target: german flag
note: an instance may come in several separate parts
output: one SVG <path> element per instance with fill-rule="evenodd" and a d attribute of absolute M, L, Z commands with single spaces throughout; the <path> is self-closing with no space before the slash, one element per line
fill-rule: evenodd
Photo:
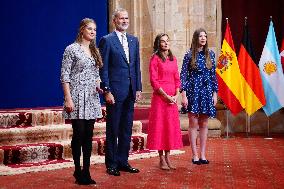
<path fill-rule="evenodd" d="M 229 110 L 235 115 L 242 111 L 245 106 L 244 94 L 243 93 L 243 76 L 241 75 L 236 54 L 228 20 L 227 22 L 224 40 L 223 40 L 221 52 L 218 61 L 216 70 L 217 74 L 217 78 L 219 87 L 218 94 L 223 101 L 226 105 Z"/>
<path fill-rule="evenodd" d="M 243 76 L 245 80 L 243 86 L 245 101 L 245 110 L 249 116 L 250 115 L 251 115 L 266 104 L 265 96 L 260 73 L 258 66 L 255 62 L 255 57 L 249 35 L 247 20 L 247 18 L 245 18 L 245 22 L 244 26 L 242 42 L 240 48 L 238 59 L 240 71 Z"/>

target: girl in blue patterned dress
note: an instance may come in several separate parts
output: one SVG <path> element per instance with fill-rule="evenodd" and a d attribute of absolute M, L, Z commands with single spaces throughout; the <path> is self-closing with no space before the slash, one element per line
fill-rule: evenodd
<path fill-rule="evenodd" d="M 182 99 L 181 103 L 188 113 L 189 123 L 189 138 L 191 145 L 193 157 L 192 158 L 192 163 L 200 165 L 201 164 L 208 164 L 209 162 L 206 158 L 206 145 L 208 129 L 208 117 L 216 117 L 216 110 L 215 106 L 217 102 L 217 95 L 218 87 L 216 78 L 215 65 L 215 56 L 214 52 L 208 49 L 207 37 L 207 33 L 204 29 L 200 28 L 194 32 L 192 40 L 191 48 L 184 56 L 182 68 L 180 76 L 181 82 Z M 197 136 L 198 132 L 199 127 L 200 145 L 200 156 L 198 155 L 196 143 Z"/>

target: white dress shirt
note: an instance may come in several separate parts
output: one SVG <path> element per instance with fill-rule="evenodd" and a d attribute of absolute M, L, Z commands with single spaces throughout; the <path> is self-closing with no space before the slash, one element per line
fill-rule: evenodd
<path fill-rule="evenodd" d="M 128 64 L 129 62 L 129 50 L 128 43 L 126 35 L 126 33 L 118 32 L 120 31 L 115 30 L 116 33 L 123 47 L 127 60 Z"/>

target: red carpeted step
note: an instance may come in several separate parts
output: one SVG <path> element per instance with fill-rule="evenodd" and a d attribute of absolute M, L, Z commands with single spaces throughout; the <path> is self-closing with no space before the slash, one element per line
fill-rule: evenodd
<path fill-rule="evenodd" d="M 138 135 L 133 135 L 131 136 L 130 153 L 137 151 L 144 150 L 146 150 L 146 146 L 147 136 L 148 135 L 140 133 L 142 134 Z M 99 137 L 101 138 L 94 137 L 93 140 L 94 141 L 93 146 L 93 152 L 96 152 L 96 154 L 101 155 L 105 155 L 105 137 Z"/>
<path fill-rule="evenodd" d="M 1 129 L 0 136 L 0 146 L 7 145 L 12 145 L 37 143 L 54 142 L 56 141 L 71 140 L 72 134 L 72 129 L 71 125 L 65 124 L 61 125 L 52 125 L 42 126 L 23 128 L 19 128 Z"/>
<path fill-rule="evenodd" d="M 65 162 L 68 160 L 63 159 L 63 146 L 62 144 L 54 143 L 40 143 L 36 144 L 27 144 L 23 145 L 5 146 L 1 146 L 0 149 L 0 154 L 1 152 L 3 158 L 0 163 L 1 164 L 12 167 L 27 167 L 47 164 L 52 163 L 61 162 Z"/>
<path fill-rule="evenodd" d="M 0 146 L 0 165 L 3 165 L 11 167 L 26 167 L 44 165 L 58 163 L 68 162 L 72 157 L 72 153 L 70 141 L 64 141 L 56 143 L 40 143 L 32 144 L 14 145 Z M 131 137 L 130 153 L 144 153 L 150 151 L 145 148 L 146 145 L 147 135 L 142 133 L 139 135 L 135 135 Z M 104 153 L 105 145 L 105 137 L 98 137 L 93 139 L 93 145 L 92 156 L 104 156 L 105 152 Z"/>
<path fill-rule="evenodd" d="M 0 129 L 19 128 L 36 126 L 55 125 L 64 124 L 64 120 L 62 116 L 62 110 L 45 109 L 43 110 L 27 110 L 7 111 L 1 111 L 0 114 Z"/>
<path fill-rule="evenodd" d="M 24 109 L 20 110 L 4 111 L 0 111 L 0 129 L 18 128 L 22 128 L 36 126 L 57 125 L 63 124 L 65 123 L 69 124 L 71 122 L 68 120 L 64 120 L 62 116 L 62 108 L 60 109 L 34 109 L 28 110 Z M 104 122 L 106 117 L 106 113 L 105 109 L 102 109 L 102 111 L 103 117 L 96 120 L 96 122 Z"/>
<path fill-rule="evenodd" d="M 136 107 L 134 111 L 134 120 L 139 120 L 142 124 L 142 131 L 143 133 L 147 133 L 148 128 L 149 116 L 149 107 Z"/>
<path fill-rule="evenodd" d="M 35 143 L 53 142 L 60 141 L 71 140 L 72 136 L 72 128 L 70 124 L 63 124 L 61 125 L 50 125 L 33 127 L 23 128 L 17 128 L 1 129 L 0 136 L 0 146 L 5 145 L 12 145 L 30 143 L 28 144 Z M 106 127 L 105 126 L 105 122 L 100 123 L 96 121 L 94 128 L 94 136 L 96 137 L 100 137 L 105 136 Z M 137 135 L 141 133 L 142 133 L 142 125 L 140 121 L 135 121 L 133 122 L 132 133 L 133 135 Z"/>
<path fill-rule="evenodd" d="M 134 112 L 134 120 L 148 120 L 149 118 L 149 107 L 135 107 Z"/>
<path fill-rule="evenodd" d="M 32 113 L 30 112 L 0 112 L 0 129 L 12 128 L 17 127 L 31 127 L 32 125 Z"/>
<path fill-rule="evenodd" d="M 148 132 L 148 128 L 149 120 L 140 120 L 140 121 L 142 124 L 142 131 L 143 133 L 147 133 Z"/>

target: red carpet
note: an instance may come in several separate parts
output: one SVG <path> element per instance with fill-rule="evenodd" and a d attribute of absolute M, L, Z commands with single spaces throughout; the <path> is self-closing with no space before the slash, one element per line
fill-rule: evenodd
<path fill-rule="evenodd" d="M 92 177 L 97 181 L 97 186 L 79 186 L 75 184 L 72 176 L 73 168 L 67 168 L 58 170 L 24 174 L 9 176 L 0 176 L 0 189 L 16 189 L 23 188 L 27 189 L 38 188 L 101 188 L 125 188 L 129 189 L 136 188 L 167 188 L 171 189 L 176 188 L 180 189 L 211 188 L 221 189 L 234 188 L 240 189 L 249 188 L 265 189 L 269 188 L 284 188 L 284 136 L 277 137 L 271 140 L 267 140 L 260 137 L 250 137 L 252 138 L 237 137 L 229 139 L 215 138 L 210 138 L 208 142 L 208 150 L 207 157 L 210 161 L 210 165 L 194 165 L 190 162 L 191 156 L 190 148 L 188 146 L 183 149 L 186 153 L 178 155 L 172 157 L 173 162 L 177 165 L 177 170 L 165 171 L 158 169 L 158 157 L 146 159 L 136 160 L 130 160 L 131 165 L 141 170 L 140 174 L 131 174 L 122 172 L 120 177 L 109 176 L 105 172 L 105 168 L 103 164 L 92 165 L 91 170 Z"/>

